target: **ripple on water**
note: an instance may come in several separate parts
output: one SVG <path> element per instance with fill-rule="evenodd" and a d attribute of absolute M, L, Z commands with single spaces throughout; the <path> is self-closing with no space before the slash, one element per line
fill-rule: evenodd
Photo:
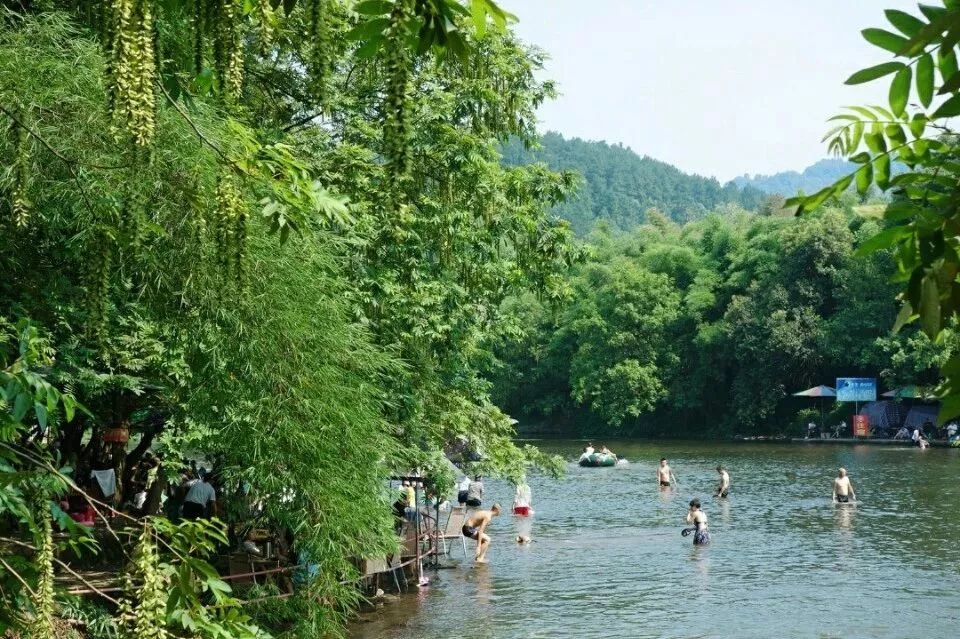
<path fill-rule="evenodd" d="M 494 523 L 490 565 L 476 568 L 456 555 L 460 566 L 437 573 L 430 588 L 417 596 L 409 596 L 350 630 L 355 639 L 412 639 L 447 637 L 503 639 L 575 637 L 724 638 L 905 637 L 954 638 L 960 614 L 960 561 L 955 514 L 960 508 L 959 451 L 851 447 L 618 442 L 608 444 L 632 460 L 628 466 L 587 470 L 572 464 L 564 479 L 532 478 L 536 514 L 530 521 L 505 515 Z M 709 548 L 697 549 L 679 535 L 688 500 L 701 498 L 715 540 Z M 840 464 L 848 467 L 861 502 L 854 506 L 836 506 L 830 503 L 830 482 Z M 667 455 L 681 483 L 677 490 L 660 491 L 655 484 L 656 460 Z M 728 501 L 711 498 L 718 461 L 729 468 L 734 488 Z M 488 483 L 491 498 L 508 504 L 513 495 L 509 485 Z M 582 442 L 552 442 L 544 447 L 572 457 Z M 523 523 L 536 542 L 525 548 L 510 542 Z"/>

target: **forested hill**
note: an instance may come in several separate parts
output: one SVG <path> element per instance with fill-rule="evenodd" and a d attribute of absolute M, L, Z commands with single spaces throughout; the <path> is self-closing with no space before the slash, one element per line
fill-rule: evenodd
<path fill-rule="evenodd" d="M 754 188 L 770 194 L 779 194 L 785 196 L 791 196 L 800 191 L 810 194 L 836 181 L 854 170 L 855 165 L 847 161 L 833 158 L 821 160 L 803 170 L 803 172 L 791 171 L 780 172 L 770 175 L 744 175 L 736 178 L 732 181 L 742 188 Z"/>
<path fill-rule="evenodd" d="M 628 147 L 576 138 L 568 139 L 557 133 L 549 132 L 541 138 L 541 148 L 529 150 L 516 140 L 511 140 L 503 149 L 504 162 L 510 165 L 544 162 L 554 170 L 571 169 L 583 175 L 584 182 L 577 197 L 559 206 L 556 213 L 569 221 L 578 235 L 588 232 L 597 220 L 604 220 L 617 229 L 628 230 L 644 222 L 647 210 L 655 208 L 681 223 L 701 218 L 708 212 L 725 203 L 737 204 L 750 209 L 755 208 L 767 195 L 752 187 L 742 188 L 729 182 L 725 187 L 715 179 L 688 174 L 669 164 L 636 153 Z"/>

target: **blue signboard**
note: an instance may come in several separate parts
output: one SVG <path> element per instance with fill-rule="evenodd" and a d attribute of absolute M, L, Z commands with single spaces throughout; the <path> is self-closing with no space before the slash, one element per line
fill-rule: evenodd
<path fill-rule="evenodd" d="M 844 402 L 865 402 L 876 401 L 877 397 L 877 384 L 875 378 L 837 378 L 836 388 L 837 396 L 837 401 Z"/>

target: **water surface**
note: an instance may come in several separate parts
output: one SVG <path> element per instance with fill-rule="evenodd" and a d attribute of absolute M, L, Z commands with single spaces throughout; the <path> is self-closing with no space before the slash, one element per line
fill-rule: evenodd
<path fill-rule="evenodd" d="M 569 472 L 562 480 L 531 477 L 535 515 L 527 519 L 504 514 L 493 523 L 489 566 L 477 566 L 456 547 L 449 568 L 429 573 L 431 585 L 365 617 L 350 630 L 353 639 L 414 639 L 444 637 L 479 639 L 633 637 L 666 639 L 721 638 L 957 638 L 960 628 L 960 450 L 837 445 L 604 442 L 631 462 L 614 468 L 581 469 L 573 463 L 582 441 L 552 441 L 536 443 L 571 460 Z M 696 548 L 679 534 L 690 498 L 702 499 L 714 542 L 707 548 Z M 839 465 L 848 468 L 861 503 L 855 506 L 835 506 L 830 502 L 831 480 Z M 660 455 L 668 457 L 681 485 L 676 490 L 660 491 L 655 484 L 655 468 Z M 733 484 L 729 500 L 713 499 L 717 463 L 728 466 Z M 509 506 L 514 491 L 505 483 L 487 482 L 489 496 Z M 522 532 L 536 541 L 521 548 L 513 540 Z"/>

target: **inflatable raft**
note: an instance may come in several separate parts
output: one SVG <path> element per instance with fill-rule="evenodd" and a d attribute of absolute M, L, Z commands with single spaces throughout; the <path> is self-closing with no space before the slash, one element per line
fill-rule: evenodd
<path fill-rule="evenodd" d="M 595 453 L 588 456 L 582 456 L 578 462 L 580 466 L 587 467 L 611 467 L 616 465 L 617 461 L 617 456 L 614 454 L 605 455 L 603 454 Z"/>

